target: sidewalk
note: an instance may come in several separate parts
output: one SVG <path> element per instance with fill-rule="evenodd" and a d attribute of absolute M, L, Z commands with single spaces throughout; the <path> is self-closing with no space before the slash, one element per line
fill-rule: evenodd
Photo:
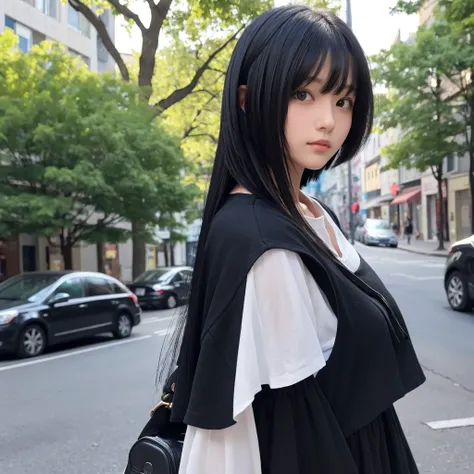
<path fill-rule="evenodd" d="M 445 250 L 441 251 L 436 250 L 438 246 L 438 241 L 425 241 L 412 239 L 410 244 L 407 243 L 406 239 L 400 239 L 398 246 L 399 249 L 414 253 L 425 255 L 441 257 L 446 257 L 447 255 L 450 244 L 449 242 L 444 242 Z"/>

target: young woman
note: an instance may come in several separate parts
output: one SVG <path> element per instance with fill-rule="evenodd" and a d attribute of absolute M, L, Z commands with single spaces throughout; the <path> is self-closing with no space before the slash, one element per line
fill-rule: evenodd
<path fill-rule="evenodd" d="M 183 335 L 179 326 L 161 361 L 161 373 L 175 368 L 174 350 L 180 346 L 171 419 L 187 424 L 180 474 L 414 474 L 418 471 L 392 404 L 425 380 L 398 306 L 375 273 L 345 238 L 332 211 L 299 190 L 322 171 L 352 159 L 370 133 L 373 110 L 372 88 L 366 57 L 350 29 L 337 16 L 298 5 L 270 10 L 253 21 L 240 38 L 230 61 L 223 96 L 221 130 L 203 221 Z"/>

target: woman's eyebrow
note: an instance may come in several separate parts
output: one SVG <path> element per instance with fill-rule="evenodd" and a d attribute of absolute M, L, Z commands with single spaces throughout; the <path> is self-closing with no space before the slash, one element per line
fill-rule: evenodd
<path fill-rule="evenodd" d="M 352 84 L 347 84 L 342 88 L 341 93 L 345 93 L 349 95 L 350 94 L 354 93 L 355 95 L 355 86 Z M 324 86 L 326 84 L 319 78 L 315 78 L 307 85 L 314 84 L 312 83 Z"/>

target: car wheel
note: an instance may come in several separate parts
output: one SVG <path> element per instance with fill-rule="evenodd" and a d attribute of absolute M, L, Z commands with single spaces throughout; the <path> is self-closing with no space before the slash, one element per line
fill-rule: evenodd
<path fill-rule="evenodd" d="M 125 313 L 121 313 L 118 317 L 115 330 L 114 335 L 117 339 L 121 339 L 126 338 L 130 336 L 132 331 L 132 320 L 129 314 Z"/>
<path fill-rule="evenodd" d="M 166 307 L 169 309 L 174 309 L 177 305 L 177 299 L 175 295 L 172 294 L 168 296 L 166 300 Z"/>
<path fill-rule="evenodd" d="M 389 246 L 392 248 L 397 248 L 398 246 L 398 244 L 393 244 Z"/>
<path fill-rule="evenodd" d="M 446 285 L 446 289 L 447 297 L 449 303 L 452 308 L 457 311 L 464 311 L 468 310 L 470 304 L 468 292 L 468 287 L 466 277 L 461 273 L 457 271 L 450 274 L 447 281 Z"/>
<path fill-rule="evenodd" d="M 23 329 L 20 335 L 18 349 L 18 353 L 19 357 L 24 358 L 35 357 L 41 355 L 45 350 L 47 341 L 45 332 L 40 326 L 35 324 L 31 324 Z"/>

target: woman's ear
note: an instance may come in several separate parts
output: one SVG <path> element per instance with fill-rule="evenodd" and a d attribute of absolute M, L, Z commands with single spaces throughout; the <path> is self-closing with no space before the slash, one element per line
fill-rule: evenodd
<path fill-rule="evenodd" d="M 245 112 L 245 108 L 246 90 L 247 86 L 243 85 L 240 85 L 242 86 L 239 86 L 239 104 L 242 110 Z"/>

